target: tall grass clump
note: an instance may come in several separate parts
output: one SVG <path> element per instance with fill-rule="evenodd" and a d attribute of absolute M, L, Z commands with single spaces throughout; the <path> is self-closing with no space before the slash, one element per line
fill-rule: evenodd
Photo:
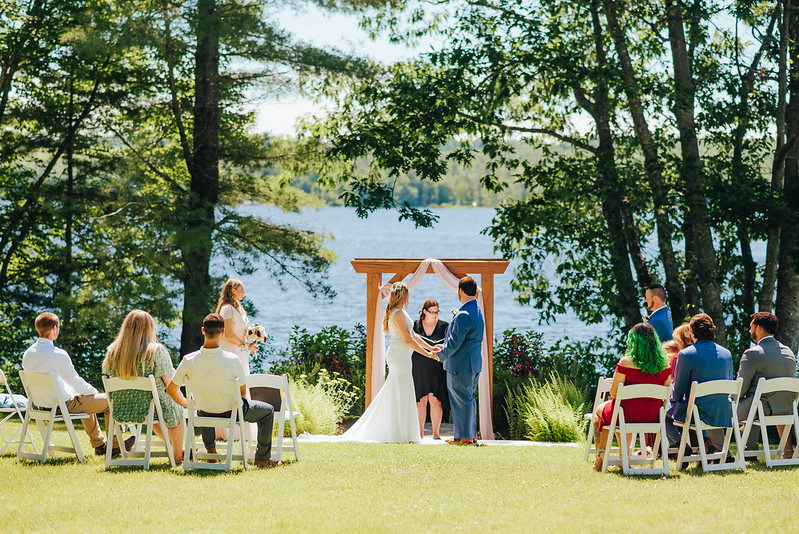
<path fill-rule="evenodd" d="M 583 440 L 586 425 L 586 421 L 583 416 L 585 401 L 582 393 L 572 381 L 560 377 L 557 373 L 553 373 L 543 383 L 534 379 L 510 392 L 506 399 L 506 411 L 511 437 L 515 439 L 525 438 L 535 441 L 558 442 L 571 442 Z"/>
<path fill-rule="evenodd" d="M 289 387 L 293 408 L 301 414 L 295 418 L 297 433 L 303 433 L 335 435 L 341 422 L 352 406 L 358 396 L 352 391 L 351 384 L 336 373 L 331 376 L 327 370 L 323 368 L 318 371 L 314 382 L 309 382 L 306 376 L 302 375 L 296 380 L 290 382 Z M 287 424 L 284 432 L 289 433 L 290 429 Z"/>

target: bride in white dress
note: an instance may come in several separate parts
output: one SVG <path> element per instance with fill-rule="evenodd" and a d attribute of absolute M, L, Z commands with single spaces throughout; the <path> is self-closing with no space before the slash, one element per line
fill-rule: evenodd
<path fill-rule="evenodd" d="M 437 349 L 424 342 L 421 337 L 412 330 L 413 321 L 406 311 L 409 298 L 409 292 L 406 283 L 398 282 L 393 285 L 387 302 L 383 327 L 391 336 L 391 343 L 386 356 L 389 372 L 385 383 L 359 420 L 346 432 L 337 438 L 344 441 L 385 442 L 400 443 L 417 442 L 421 440 L 412 371 L 411 356 L 414 350 L 430 358 L 437 359 L 435 353 Z"/>

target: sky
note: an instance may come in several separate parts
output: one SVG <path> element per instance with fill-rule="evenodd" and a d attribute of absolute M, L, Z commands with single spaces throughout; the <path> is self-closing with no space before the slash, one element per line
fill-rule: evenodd
<path fill-rule="evenodd" d="M 344 52 L 353 52 L 386 62 L 390 62 L 413 56 L 413 51 L 407 47 L 389 43 L 387 39 L 370 40 L 366 32 L 358 27 L 359 15 L 333 14 L 307 4 L 302 6 L 284 8 L 276 13 L 279 25 L 294 34 L 297 39 L 322 47 L 334 47 Z M 294 135 L 294 123 L 298 117 L 318 111 L 318 106 L 299 95 L 284 95 L 278 100 L 265 101 L 258 103 L 256 110 L 256 129 L 261 132 L 268 132 L 273 135 Z"/>

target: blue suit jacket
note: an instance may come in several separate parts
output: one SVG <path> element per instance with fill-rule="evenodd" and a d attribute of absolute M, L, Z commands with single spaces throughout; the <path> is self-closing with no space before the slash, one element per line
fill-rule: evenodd
<path fill-rule="evenodd" d="M 685 422 L 687 404 L 692 382 L 696 381 L 700 383 L 720 379 L 729 380 L 733 378 L 733 369 L 731 353 L 726 349 L 709 340 L 700 340 L 691 346 L 687 347 L 678 353 L 674 374 L 675 378 L 669 407 L 667 413 L 673 420 Z M 731 427 L 731 405 L 727 395 L 719 394 L 698 399 L 697 404 L 703 422 L 713 426 L 724 427 Z"/>
<path fill-rule="evenodd" d="M 647 321 L 655 330 L 661 342 L 673 339 L 673 324 L 671 314 L 668 307 L 664 306 L 652 314 Z"/>
<path fill-rule="evenodd" d="M 445 342 L 442 348 L 437 354 L 446 371 L 460 373 L 479 373 L 482 368 L 481 346 L 483 338 L 484 320 L 475 298 L 463 304 L 448 328 Z"/>

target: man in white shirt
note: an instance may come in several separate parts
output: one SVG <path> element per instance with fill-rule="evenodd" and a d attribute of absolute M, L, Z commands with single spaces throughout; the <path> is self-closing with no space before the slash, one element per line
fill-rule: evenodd
<path fill-rule="evenodd" d="M 225 321 L 219 314 L 211 313 L 204 318 L 202 330 L 204 337 L 204 343 L 201 349 L 185 356 L 175 371 L 170 387 L 178 387 L 185 384 L 186 380 L 213 378 L 224 379 L 238 378 L 241 385 L 241 398 L 244 421 L 257 423 L 257 446 L 254 463 L 256 467 L 267 468 L 279 466 L 282 462 L 271 460 L 271 444 L 274 418 L 273 407 L 267 403 L 245 398 L 246 392 L 245 375 L 241 362 L 236 355 L 222 350 L 218 344 L 224 334 Z M 215 394 L 195 394 L 195 403 L 200 416 L 210 416 L 229 417 L 230 397 L 220 397 Z M 204 445 L 209 453 L 216 453 L 215 442 L 215 428 L 202 428 L 201 432 Z"/>
<path fill-rule="evenodd" d="M 84 412 L 91 416 L 82 420 L 83 426 L 97 455 L 106 455 L 106 438 L 101 429 L 96 414 L 103 413 L 107 424 L 109 417 L 109 410 L 107 396 L 99 393 L 97 389 L 78 375 L 67 352 L 55 346 L 54 342 L 60 333 L 60 320 L 54 313 L 45 312 L 38 315 L 35 321 L 35 327 L 40 337 L 34 344 L 25 351 L 22 361 L 23 371 L 30 372 L 56 374 L 62 381 L 65 394 L 64 403 L 70 413 Z M 127 451 L 131 448 L 136 438 L 132 436 L 125 443 Z M 116 442 L 113 452 L 116 456 L 120 452 Z"/>

